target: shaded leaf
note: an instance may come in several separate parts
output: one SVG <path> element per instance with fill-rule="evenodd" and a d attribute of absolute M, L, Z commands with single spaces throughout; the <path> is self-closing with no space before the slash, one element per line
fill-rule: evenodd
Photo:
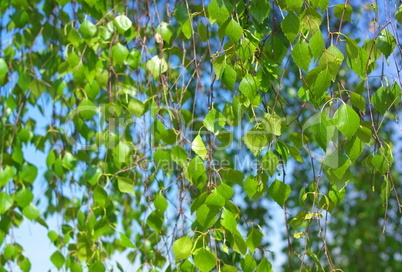
<path fill-rule="evenodd" d="M 309 67 L 311 60 L 311 54 L 310 49 L 306 43 L 302 41 L 299 41 L 294 47 L 291 55 L 296 65 L 301 69 L 307 71 Z"/>
<path fill-rule="evenodd" d="M 345 20 L 351 22 L 352 22 L 351 17 L 353 12 L 353 8 L 348 4 L 344 3 L 346 4 L 339 4 L 334 6 L 334 13 L 335 17 L 340 18 L 338 19 Z"/>

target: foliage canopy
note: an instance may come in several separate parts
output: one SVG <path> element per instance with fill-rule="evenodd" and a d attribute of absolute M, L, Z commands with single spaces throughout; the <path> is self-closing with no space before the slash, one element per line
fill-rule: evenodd
<path fill-rule="evenodd" d="M 400 145 L 398 141 L 401 93 L 401 46 L 398 39 L 402 21 L 402 7 L 391 1 L 361 1 L 357 3 L 323 0 L 282 0 L 140 1 L 70 0 L 30 1 L 1 1 L 0 94 L 0 217 L 1 271 L 31 271 L 31 262 L 21 243 L 12 233 L 25 221 L 33 221 L 45 227 L 56 251 L 48 258 L 59 271 L 127 271 L 112 257 L 122 253 L 128 261 L 142 271 L 274 271 L 271 263 L 278 257 L 272 252 L 281 240 L 272 236 L 272 229 L 276 224 L 285 241 L 283 271 L 397 271 L 402 264 L 401 211 Z M 44 153 L 47 159 L 42 162 L 28 155 L 30 148 Z"/>

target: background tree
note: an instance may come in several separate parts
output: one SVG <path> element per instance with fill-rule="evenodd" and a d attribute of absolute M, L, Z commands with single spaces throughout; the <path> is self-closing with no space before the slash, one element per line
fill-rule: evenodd
<path fill-rule="evenodd" d="M 121 264 L 113 260 L 113 254 L 124 254 L 143 271 L 271 271 L 274 258 L 269 245 L 279 241 L 270 235 L 277 218 L 273 217 L 279 204 L 282 210 L 280 227 L 286 242 L 284 271 L 395 271 L 401 266 L 400 169 L 394 166 L 400 151 L 399 138 L 401 48 L 398 38 L 402 13 L 396 2 L 382 1 L 353 3 L 323 0 L 233 1 L 229 0 L 195 1 L 122 1 L 85 0 L 25 1 L 0 2 L 1 21 L 0 92 L 2 115 L 0 145 L 0 233 L 2 270 L 31 271 L 31 263 L 14 233 L 24 220 L 35 221 L 48 229 L 48 237 L 57 249 L 49 258 L 57 269 L 68 271 L 125 271 Z M 23 153 L 31 146 L 46 154 L 46 162 L 38 162 Z M 44 175 L 37 175 L 40 163 L 47 166 Z M 59 222 L 55 228 L 48 223 L 55 216 Z"/>

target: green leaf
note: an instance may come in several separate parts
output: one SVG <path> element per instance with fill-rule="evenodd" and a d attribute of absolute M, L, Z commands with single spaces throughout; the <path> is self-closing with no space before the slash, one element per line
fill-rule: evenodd
<path fill-rule="evenodd" d="M 249 74 L 246 74 L 244 78 L 241 81 L 239 87 L 240 92 L 244 94 L 251 102 L 257 94 L 258 90 L 260 86 L 260 82 L 259 81 L 256 77 Z"/>
<path fill-rule="evenodd" d="M 353 136 L 356 132 L 359 127 L 360 123 L 360 118 L 356 112 L 348 105 L 347 104 L 343 104 L 336 112 L 333 117 L 334 124 L 337 126 L 338 130 L 342 132 L 348 138 Z"/>
<path fill-rule="evenodd" d="M 0 214 L 4 214 L 6 211 L 12 207 L 13 203 L 14 202 L 12 197 L 8 194 L 5 192 L 0 192 Z"/>
<path fill-rule="evenodd" d="M 213 209 L 209 208 L 206 204 L 203 204 L 197 209 L 196 214 L 196 219 L 199 224 L 204 228 L 209 228 L 216 222 L 217 218 L 217 214 L 215 209 Z"/>
<path fill-rule="evenodd" d="M 127 236 L 120 232 L 120 244 L 125 247 L 131 248 L 135 248 L 135 246 L 132 242 Z"/>
<path fill-rule="evenodd" d="M 3 58 L 0 58 L 0 77 L 5 76 L 8 72 L 8 68 L 7 64 Z"/>
<path fill-rule="evenodd" d="M 272 272 L 272 264 L 265 258 L 263 258 L 260 262 L 255 271 L 256 272 Z"/>
<path fill-rule="evenodd" d="M 108 195 L 106 191 L 100 186 L 96 186 L 94 190 L 93 195 L 94 201 L 100 205 L 100 206 L 105 207 L 108 199 Z"/>
<path fill-rule="evenodd" d="M 288 150 L 290 155 L 297 161 L 303 163 L 304 161 L 302 157 L 301 156 L 299 148 L 293 147 L 295 146 L 287 145 Z"/>
<path fill-rule="evenodd" d="M 215 21 L 220 27 L 226 21 L 232 12 L 234 8 L 232 4 L 229 2 L 225 0 L 213 0 L 209 3 L 208 8 L 208 14 L 210 23 L 213 24 Z"/>
<path fill-rule="evenodd" d="M 262 157 L 261 164 L 264 170 L 265 170 L 269 173 L 268 174 L 272 176 L 277 170 L 277 168 L 279 164 L 279 158 L 270 150 Z"/>
<path fill-rule="evenodd" d="M 161 169 L 165 171 L 168 171 L 170 168 L 170 164 L 171 160 L 170 159 L 170 155 L 169 151 L 165 150 L 157 150 L 154 154 L 153 156 L 156 169 Z"/>
<path fill-rule="evenodd" d="M 227 168 L 229 169 L 221 169 L 219 173 L 226 182 L 227 180 L 230 184 L 231 183 L 241 184 L 244 178 L 244 173 L 241 172 L 233 169 L 231 168 Z"/>
<path fill-rule="evenodd" d="M 348 37 L 346 37 L 346 44 L 345 49 L 347 54 L 349 58 L 358 58 L 359 56 L 359 48 L 357 42 L 355 40 Z"/>
<path fill-rule="evenodd" d="M 69 32 L 68 36 L 67 37 L 68 41 L 70 41 L 74 46 L 75 47 L 79 47 L 80 43 L 82 42 L 82 38 L 81 37 L 76 29 L 72 28 Z"/>
<path fill-rule="evenodd" d="M 19 164 L 20 165 L 22 165 L 24 161 L 24 157 L 22 151 L 20 147 L 14 147 L 13 150 L 12 156 L 12 160 Z"/>
<path fill-rule="evenodd" d="M 291 12 L 289 12 L 281 24 L 281 28 L 284 34 L 291 44 L 293 42 L 298 34 L 299 34 L 300 28 L 300 22 L 298 17 Z"/>
<path fill-rule="evenodd" d="M 311 128 L 315 138 L 319 146 L 325 151 L 326 151 L 328 143 L 329 143 L 331 138 L 332 138 L 334 131 L 333 123 L 332 121 L 324 112 L 320 112 L 315 115 L 312 122 Z"/>
<path fill-rule="evenodd" d="M 92 185 L 96 185 L 100 177 L 103 173 L 101 167 L 91 166 L 87 168 L 83 175 L 83 179 Z"/>
<path fill-rule="evenodd" d="M 131 28 L 132 24 L 132 22 L 128 17 L 124 15 L 120 15 L 115 18 L 113 22 L 120 34 L 122 34 L 127 31 L 127 30 Z"/>
<path fill-rule="evenodd" d="M 242 139 L 243 141 L 252 153 L 256 156 L 267 146 L 269 139 L 268 131 L 262 130 L 253 129 L 248 131 Z"/>
<path fill-rule="evenodd" d="M 268 189 L 269 194 L 272 199 L 278 204 L 282 207 L 288 198 L 291 192 L 291 187 L 288 185 L 278 180 L 275 180 L 270 186 Z"/>
<path fill-rule="evenodd" d="M 51 262 L 55 265 L 58 270 L 60 270 L 63 266 L 65 262 L 65 259 L 61 252 L 57 250 L 52 254 L 50 258 Z"/>
<path fill-rule="evenodd" d="M 48 233 L 48 237 L 52 242 L 56 241 L 59 237 L 58 233 L 57 232 L 52 230 L 53 231 L 49 231 Z"/>
<path fill-rule="evenodd" d="M 347 157 L 346 155 L 341 152 L 337 151 L 331 152 L 333 151 L 328 151 L 325 155 L 325 160 L 324 158 L 323 164 L 331 168 L 333 168 L 332 169 L 331 173 L 335 175 L 338 179 L 341 179 L 344 175 L 351 164 L 351 162 Z"/>
<path fill-rule="evenodd" d="M 168 203 L 166 199 L 163 195 L 162 192 L 159 192 L 156 197 L 153 203 L 156 209 L 157 210 L 162 213 L 164 213 L 166 210 L 168 206 Z"/>
<path fill-rule="evenodd" d="M 237 267 L 226 264 L 224 264 L 222 268 L 221 266 L 221 271 L 224 272 L 236 272 L 238 271 Z"/>
<path fill-rule="evenodd" d="M 199 209 L 204 203 L 205 205 L 205 201 L 208 195 L 208 192 L 205 192 L 197 196 L 194 200 L 191 205 L 191 213 L 193 213 Z"/>
<path fill-rule="evenodd" d="M 291 55 L 296 65 L 301 69 L 307 71 L 309 67 L 311 60 L 311 54 L 310 49 L 306 43 L 302 41 L 299 41 L 294 47 Z"/>
<path fill-rule="evenodd" d="M 7 165 L 2 169 L 0 169 L 0 187 L 6 186 L 10 180 L 14 175 L 15 170 L 14 169 L 13 167 Z"/>
<path fill-rule="evenodd" d="M 388 58 L 394 50 L 396 45 L 396 41 L 394 37 L 388 30 L 384 28 L 380 33 L 378 36 L 376 45 L 380 51 L 384 54 L 386 58 Z"/>
<path fill-rule="evenodd" d="M 131 98 L 130 100 L 127 108 L 130 113 L 136 115 L 137 117 L 141 117 L 143 114 L 145 109 L 145 105 L 139 100 L 135 98 Z"/>
<path fill-rule="evenodd" d="M 318 59 L 322 54 L 325 48 L 325 44 L 324 39 L 321 32 L 319 31 L 312 36 L 309 42 L 312 55 L 315 58 L 313 59 Z"/>
<path fill-rule="evenodd" d="M 264 121 L 265 129 L 266 129 L 268 133 L 275 134 L 273 135 L 280 136 L 281 134 L 281 119 L 278 115 L 274 114 L 266 114 L 264 117 Z"/>
<path fill-rule="evenodd" d="M 24 272 L 29 272 L 31 269 L 31 263 L 28 258 L 24 257 L 22 261 L 20 261 L 19 265 L 20 269 Z"/>
<path fill-rule="evenodd" d="M 215 191 L 207 197 L 205 201 L 205 205 L 206 204 L 211 207 L 221 208 L 222 207 L 225 205 L 225 201 L 226 201 L 224 197 L 220 195 L 218 191 L 217 190 L 213 190 Z"/>
<path fill-rule="evenodd" d="M 21 142 L 28 143 L 31 138 L 32 138 L 33 134 L 33 133 L 25 128 L 21 128 L 17 135 L 18 138 Z"/>
<path fill-rule="evenodd" d="M 7 244 L 3 250 L 4 250 L 2 255 L 3 255 L 5 259 L 11 259 L 17 257 L 19 254 L 20 249 L 15 245 L 13 244 Z M 5 269 L 4 271 L 6 271 Z"/>
<path fill-rule="evenodd" d="M 341 51 L 336 47 L 332 45 L 327 49 L 325 50 L 320 59 L 318 63 L 318 68 L 321 70 L 328 69 L 332 77 L 332 81 L 334 81 L 337 75 L 339 69 L 344 59 L 344 57 Z"/>
<path fill-rule="evenodd" d="M 170 43 L 172 35 L 173 35 L 173 28 L 169 24 L 165 22 L 161 22 L 158 27 L 157 26 L 156 32 L 160 34 L 162 38 L 165 42 Z"/>
<path fill-rule="evenodd" d="M 177 145 L 171 150 L 171 159 L 175 162 L 180 166 L 183 167 L 186 165 L 188 157 L 186 152 L 181 146 Z"/>
<path fill-rule="evenodd" d="M 362 111 L 365 111 L 366 107 L 366 102 L 363 96 L 354 92 L 350 92 L 350 100 L 351 104 L 357 108 Z"/>
<path fill-rule="evenodd" d="M 253 18 L 260 24 L 262 24 L 264 20 L 268 17 L 271 10 L 271 8 L 269 2 L 265 0 L 254 0 L 256 1 L 252 1 L 250 6 L 249 7 L 249 11 Z"/>
<path fill-rule="evenodd" d="M 204 248 L 201 248 L 194 257 L 194 262 L 196 267 L 202 272 L 208 272 L 212 270 L 216 265 L 217 260 L 215 254 L 211 252 Z"/>
<path fill-rule="evenodd" d="M 191 35 L 192 37 L 193 32 L 192 23 L 192 19 L 191 18 L 187 19 L 182 25 L 181 28 L 181 32 L 182 32 L 186 39 L 190 39 Z"/>
<path fill-rule="evenodd" d="M 126 60 L 126 63 L 132 68 L 138 68 L 141 63 L 141 52 L 137 50 L 133 49 L 131 49 L 129 54 Z"/>
<path fill-rule="evenodd" d="M 371 101 L 377 111 L 383 114 L 389 109 L 398 101 L 401 94 L 401 89 L 397 83 L 395 83 L 390 87 L 386 88 L 384 87 L 380 87 L 371 97 Z"/>
<path fill-rule="evenodd" d="M 372 165 L 383 175 L 390 169 L 394 161 L 392 151 L 390 147 L 387 143 L 384 143 L 384 144 L 378 151 L 371 161 Z"/>
<path fill-rule="evenodd" d="M 111 58 L 114 64 L 122 65 L 127 58 L 129 54 L 129 52 L 125 45 L 120 44 L 122 43 L 118 43 L 114 45 L 111 50 Z"/>
<path fill-rule="evenodd" d="M 89 266 L 88 272 L 105 272 L 106 270 L 106 269 L 103 263 L 99 261 L 97 261 L 93 263 Z"/>
<path fill-rule="evenodd" d="M 113 159 L 116 164 L 120 164 L 124 162 L 126 160 L 130 153 L 130 147 L 126 142 L 120 141 L 117 145 L 115 149 L 113 151 Z"/>
<path fill-rule="evenodd" d="M 117 176 L 116 179 L 117 177 L 118 188 L 121 193 L 129 193 L 134 194 L 134 183 L 132 179 L 125 177 L 121 177 Z"/>
<path fill-rule="evenodd" d="M 223 227 L 232 233 L 237 233 L 237 222 L 233 214 L 229 211 L 225 209 L 224 209 L 222 213 L 222 216 L 220 222 Z"/>
<path fill-rule="evenodd" d="M 24 163 L 21 171 L 20 176 L 22 180 L 31 183 L 33 183 L 37 176 L 38 171 L 36 166 L 30 164 Z"/>
<path fill-rule="evenodd" d="M 208 39 L 208 34 L 209 36 L 208 32 L 209 33 L 207 28 L 204 24 L 204 23 L 200 21 L 199 23 L 198 21 L 197 28 L 197 32 L 199 35 L 200 39 L 202 42 L 206 42 Z"/>
<path fill-rule="evenodd" d="M 358 53 L 354 58 L 349 57 L 347 58 L 347 62 L 348 66 L 362 78 L 365 78 L 367 74 L 371 73 L 373 69 L 369 67 L 375 67 L 373 66 L 368 65 L 369 57 L 368 52 L 362 48 L 358 47 L 360 48 L 357 49 Z"/>
<path fill-rule="evenodd" d="M 224 71 L 222 75 L 222 81 L 226 86 L 229 90 L 233 90 L 236 82 L 237 74 L 235 70 L 230 65 L 226 65 Z"/>
<path fill-rule="evenodd" d="M 258 181 L 251 175 L 250 174 L 244 182 L 244 186 L 243 187 L 248 197 L 251 198 L 255 195 L 258 189 Z"/>
<path fill-rule="evenodd" d="M 372 136 L 371 125 L 369 127 L 361 125 L 360 125 L 356 133 L 356 136 L 361 140 L 366 143 L 370 143 L 371 140 L 373 135 Z M 362 124 L 364 122 L 363 120 Z"/>
<path fill-rule="evenodd" d="M 348 4 L 344 3 L 346 4 L 339 4 L 334 6 L 334 16 L 342 20 L 346 20 L 347 21 L 352 22 L 351 17 L 353 12 L 353 8 Z"/>
<path fill-rule="evenodd" d="M 348 141 L 345 145 L 345 151 L 352 163 L 354 163 L 363 151 L 364 147 L 364 143 L 357 137 L 354 137 Z"/>
<path fill-rule="evenodd" d="M 62 166 L 67 169 L 70 170 L 74 170 L 75 166 L 77 163 L 77 159 L 74 155 L 69 152 L 66 152 L 63 157 L 62 160 Z"/>
<path fill-rule="evenodd" d="M 322 22 L 322 17 L 320 13 L 315 9 L 311 7 L 307 6 L 303 11 L 301 15 L 300 13 L 299 19 L 301 23 L 303 32 L 310 32 L 313 36 L 315 33 L 320 31 L 320 27 Z"/>
<path fill-rule="evenodd" d="M 226 62 L 225 55 L 223 55 L 218 57 L 213 60 L 213 67 L 216 75 L 216 79 L 220 79 L 224 71 L 226 66 Z"/>
<path fill-rule="evenodd" d="M 154 56 L 154 57 L 147 61 L 146 66 L 147 70 L 151 73 L 154 79 L 157 79 L 161 73 L 163 73 L 167 71 L 168 69 L 168 65 L 165 59 L 163 57 L 162 59 L 158 56 Z"/>
<path fill-rule="evenodd" d="M 186 178 L 190 180 L 194 185 L 198 185 L 198 179 L 205 174 L 205 168 L 203 162 L 200 158 L 200 157 L 197 156 L 192 159 L 187 168 Z"/>
<path fill-rule="evenodd" d="M 189 16 L 189 12 L 185 4 L 183 3 L 179 3 L 176 5 L 176 9 L 174 11 L 174 15 L 175 19 L 179 22 L 180 25 L 184 24 L 186 20 L 187 20 Z"/>
<path fill-rule="evenodd" d="M 17 203 L 17 205 L 23 208 L 31 203 L 31 202 L 34 198 L 32 191 L 24 187 L 25 188 L 20 189 L 15 195 L 15 199 Z"/>
<path fill-rule="evenodd" d="M 300 13 L 303 3 L 303 0 L 290 0 L 292 1 L 287 1 L 286 3 L 288 11 L 293 11 L 297 13 Z"/>
<path fill-rule="evenodd" d="M 24 208 L 22 212 L 23 212 L 24 216 L 30 220 L 35 220 L 38 216 L 39 218 L 40 213 L 39 209 L 35 206 L 31 204 L 29 204 Z"/>
<path fill-rule="evenodd" d="M 234 194 L 234 190 L 228 185 L 224 183 L 221 183 L 216 189 L 217 193 L 225 199 L 225 201 L 229 200 Z"/>
<path fill-rule="evenodd" d="M 160 211 L 153 211 L 148 217 L 146 221 L 147 226 L 148 225 L 158 233 L 161 229 L 163 225 L 163 220 L 164 220 L 163 216 L 158 212 Z"/>
<path fill-rule="evenodd" d="M 210 131 L 216 134 L 222 129 L 226 122 L 226 119 L 224 115 L 214 108 L 212 108 L 205 117 L 203 121 L 204 126 Z"/>
<path fill-rule="evenodd" d="M 242 269 L 242 271 L 247 272 L 253 272 L 257 264 L 253 257 L 249 254 L 248 254 L 244 256 L 244 258 L 240 260 L 240 264 Z"/>
<path fill-rule="evenodd" d="M 194 152 L 199 156 L 200 156 L 201 159 L 205 160 L 207 156 L 207 150 L 203 141 L 200 135 L 197 135 L 194 139 L 191 147 Z"/>
<path fill-rule="evenodd" d="M 319 73 L 312 87 L 311 88 L 315 99 L 318 99 L 325 95 L 325 94 L 331 83 L 331 75 L 329 69 L 325 69 Z"/>
<path fill-rule="evenodd" d="M 96 26 L 94 24 L 87 20 L 85 20 L 81 25 L 79 30 L 83 37 L 87 39 L 91 38 L 96 34 L 97 30 Z"/>
<path fill-rule="evenodd" d="M 161 138 L 165 143 L 169 145 L 173 145 L 175 144 L 177 140 L 177 136 L 175 130 L 173 129 L 168 129 L 160 133 Z"/>
<path fill-rule="evenodd" d="M 246 243 L 251 252 L 255 252 L 253 251 L 260 246 L 262 240 L 263 234 L 256 228 L 252 228 L 247 237 Z"/>
<path fill-rule="evenodd" d="M 395 14 L 395 18 L 399 24 L 402 24 L 402 6 L 401 4 Z"/>
<path fill-rule="evenodd" d="M 176 260 L 185 259 L 186 259 L 191 255 L 193 246 L 191 238 L 187 236 L 185 236 L 177 240 L 173 243 L 173 253 L 175 257 Z"/>
<path fill-rule="evenodd" d="M 92 118 L 96 113 L 96 107 L 92 101 L 88 99 L 85 99 L 84 101 L 83 99 L 77 108 L 77 111 L 80 117 L 85 120 L 87 121 L 92 119 Z"/>
<path fill-rule="evenodd" d="M 255 42 L 255 40 L 249 40 L 248 38 L 244 37 L 245 38 L 241 39 L 241 43 L 240 47 L 238 47 L 236 52 L 240 59 L 243 63 L 249 63 L 250 58 L 252 58 L 255 53 L 257 48 Z"/>
<path fill-rule="evenodd" d="M 242 36 L 243 34 L 243 30 L 242 28 L 236 20 L 232 19 L 231 19 L 227 25 L 226 27 L 225 34 L 229 37 L 232 42 L 237 43 Z"/>

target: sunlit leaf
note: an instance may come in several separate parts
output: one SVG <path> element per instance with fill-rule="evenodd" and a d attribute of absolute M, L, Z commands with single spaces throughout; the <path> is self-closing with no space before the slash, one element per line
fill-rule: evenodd
<path fill-rule="evenodd" d="M 181 259 L 185 259 L 189 257 L 191 254 L 192 248 L 193 246 L 191 238 L 187 236 L 183 236 L 185 237 L 180 238 L 173 243 L 173 251 L 174 255 L 177 260 Z"/>
<path fill-rule="evenodd" d="M 347 104 L 343 104 L 336 112 L 333 117 L 333 119 L 334 123 L 337 127 L 346 137 L 350 137 L 354 135 L 359 127 L 360 123 L 360 118 L 356 112 L 349 106 Z"/>
<path fill-rule="evenodd" d="M 281 206 L 285 203 L 289 196 L 291 191 L 291 187 L 288 185 L 280 181 L 276 180 L 270 185 L 270 186 L 268 189 L 269 195 L 273 200 Z"/>

